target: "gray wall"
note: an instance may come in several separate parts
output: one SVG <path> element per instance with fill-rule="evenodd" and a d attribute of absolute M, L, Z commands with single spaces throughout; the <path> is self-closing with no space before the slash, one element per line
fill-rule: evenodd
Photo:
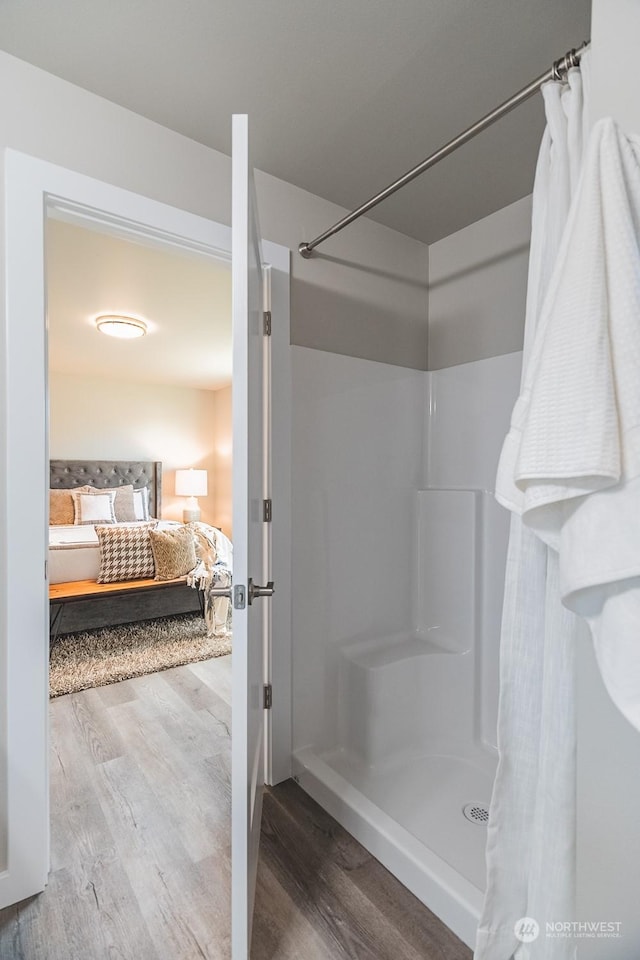
<path fill-rule="evenodd" d="M 302 259 L 296 251 L 301 239 L 309 240 L 343 216 L 344 209 L 258 171 L 256 177 L 262 232 L 266 238 L 292 248 L 291 343 L 340 354 L 421 369 L 427 367 L 428 269 L 428 246 L 364 218 L 352 224 L 308 260 Z"/>
<path fill-rule="evenodd" d="M 429 247 L 429 369 L 437 369 L 521 350 L 523 343 L 531 211 L 531 197 L 526 197 L 434 244 Z"/>

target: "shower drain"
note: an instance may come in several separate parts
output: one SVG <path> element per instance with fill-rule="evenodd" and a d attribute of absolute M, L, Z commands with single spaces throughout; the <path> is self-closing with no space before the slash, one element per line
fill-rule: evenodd
<path fill-rule="evenodd" d="M 481 803 L 469 803 L 464 806 L 462 811 L 466 819 L 477 824 L 486 824 L 489 818 L 489 812 L 487 806 Z"/>

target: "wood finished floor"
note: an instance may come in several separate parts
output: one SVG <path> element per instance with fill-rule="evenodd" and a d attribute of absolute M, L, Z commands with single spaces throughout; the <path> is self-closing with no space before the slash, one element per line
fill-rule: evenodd
<path fill-rule="evenodd" d="M 51 703 L 52 864 L 49 885 L 43 894 L 0 912 L 0 960 L 230 960 L 230 656 L 59 698 Z M 291 780 L 266 792 L 251 960 L 469 960 L 472 952 Z"/>

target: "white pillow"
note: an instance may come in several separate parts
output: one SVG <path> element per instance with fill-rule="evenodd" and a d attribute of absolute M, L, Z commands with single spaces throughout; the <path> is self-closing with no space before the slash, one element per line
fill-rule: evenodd
<path fill-rule="evenodd" d="M 83 525 L 100 523 L 112 524 L 116 522 L 115 511 L 115 505 L 116 489 L 91 493 L 72 490 L 71 494 L 74 502 L 74 525 Z"/>
<path fill-rule="evenodd" d="M 136 521 L 145 521 L 150 519 L 149 510 L 149 492 L 148 487 L 144 487 L 133 491 L 133 496 L 135 517 Z"/>

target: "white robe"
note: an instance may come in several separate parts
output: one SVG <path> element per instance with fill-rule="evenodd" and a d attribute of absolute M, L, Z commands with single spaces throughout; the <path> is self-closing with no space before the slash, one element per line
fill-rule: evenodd
<path fill-rule="evenodd" d="M 585 618 L 590 625 L 599 667 L 610 696 L 629 721 L 640 731 L 640 138 L 625 136 L 609 118 L 595 125 L 583 167 L 582 177 L 565 232 L 549 292 L 545 301 L 522 391 L 515 408 L 499 466 L 496 494 L 499 501 L 517 514 L 558 556 L 561 600 L 566 607 Z"/>
<path fill-rule="evenodd" d="M 487 842 L 487 892 L 477 935 L 476 960 L 569 960 L 575 956 L 575 941 L 542 937 L 525 943 L 519 935 L 524 918 L 533 918 L 544 932 L 546 921 L 573 920 L 575 893 L 575 834 L 576 820 L 575 651 L 582 623 L 561 602 L 558 557 L 523 521 L 519 513 L 521 491 L 515 486 L 506 572 L 500 655 L 500 700 L 498 722 L 499 761 L 491 804 Z M 566 83 L 551 82 L 542 87 L 547 124 L 539 152 L 534 188 L 523 363 L 523 397 L 529 383 L 528 372 L 572 203 L 578 189 L 589 126 L 590 51 L 586 51 L 579 69 L 570 70 Z M 519 428 L 520 403 L 514 413 L 514 427 Z"/>

